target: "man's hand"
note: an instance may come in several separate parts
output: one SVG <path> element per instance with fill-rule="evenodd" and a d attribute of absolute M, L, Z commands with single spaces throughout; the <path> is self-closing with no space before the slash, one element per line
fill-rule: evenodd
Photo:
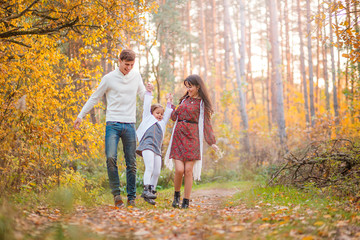
<path fill-rule="evenodd" d="M 81 118 L 77 118 L 74 123 L 74 127 L 77 131 L 78 130 L 80 125 L 82 121 L 82 119 Z"/>
<path fill-rule="evenodd" d="M 152 83 L 147 83 L 145 87 L 147 91 L 152 92 L 154 89 L 154 87 Z"/>

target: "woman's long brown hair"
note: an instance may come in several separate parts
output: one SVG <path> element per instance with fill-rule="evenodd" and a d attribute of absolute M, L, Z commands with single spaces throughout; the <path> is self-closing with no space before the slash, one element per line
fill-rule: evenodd
<path fill-rule="evenodd" d="M 184 85 L 186 83 L 193 86 L 199 87 L 199 95 L 203 101 L 205 106 L 205 111 L 210 117 L 212 113 L 213 115 L 213 109 L 212 104 L 210 100 L 208 92 L 204 82 L 200 76 L 195 74 L 188 76 L 184 81 Z M 186 94 L 182 97 L 180 99 L 179 103 L 181 103 L 183 99 L 187 98 L 188 96 L 188 92 L 186 92 Z"/>

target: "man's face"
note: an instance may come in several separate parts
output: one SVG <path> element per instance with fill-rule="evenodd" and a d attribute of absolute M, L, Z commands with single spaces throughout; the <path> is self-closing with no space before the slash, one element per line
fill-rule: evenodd
<path fill-rule="evenodd" d="M 123 60 L 119 60 L 119 70 L 125 75 L 129 73 L 132 69 L 134 65 L 135 61 L 129 61 Z"/>

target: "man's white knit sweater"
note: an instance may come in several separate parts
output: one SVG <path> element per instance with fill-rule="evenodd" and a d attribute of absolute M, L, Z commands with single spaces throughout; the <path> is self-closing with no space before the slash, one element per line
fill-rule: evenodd
<path fill-rule="evenodd" d="M 138 94 L 142 100 L 145 93 L 145 87 L 142 80 L 140 73 L 133 70 L 126 75 L 124 75 L 117 67 L 115 70 L 105 75 L 102 79 L 98 87 L 86 103 L 79 114 L 77 118 L 83 118 L 98 102 L 102 98 L 105 93 L 106 97 L 107 103 L 106 117 L 106 121 L 112 121 L 128 123 L 136 123 L 136 94 Z"/>

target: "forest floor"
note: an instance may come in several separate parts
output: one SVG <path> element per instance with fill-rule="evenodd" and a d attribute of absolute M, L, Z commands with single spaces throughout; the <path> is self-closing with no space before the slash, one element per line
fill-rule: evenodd
<path fill-rule="evenodd" d="M 152 206 L 146 203 L 141 198 L 137 198 L 137 207 L 124 207 L 119 209 L 110 205 L 105 205 L 94 207 L 77 206 L 70 212 L 61 214 L 60 210 L 41 207 L 24 213 L 22 217 L 16 219 L 16 226 L 13 232 L 12 239 L 74 239 L 78 240 L 85 239 L 300 239 L 304 240 L 319 239 L 360 239 L 360 218 L 359 211 L 353 214 L 351 209 L 346 213 L 337 211 L 334 206 L 327 206 L 328 212 L 321 211 L 307 206 L 289 203 L 285 206 L 265 202 L 260 197 L 249 205 L 235 196 L 240 196 L 247 191 L 252 190 L 239 187 L 223 188 L 215 186 L 208 188 L 194 189 L 189 209 L 175 209 L 171 207 L 172 193 L 162 194 L 160 191 L 157 206 Z"/>

